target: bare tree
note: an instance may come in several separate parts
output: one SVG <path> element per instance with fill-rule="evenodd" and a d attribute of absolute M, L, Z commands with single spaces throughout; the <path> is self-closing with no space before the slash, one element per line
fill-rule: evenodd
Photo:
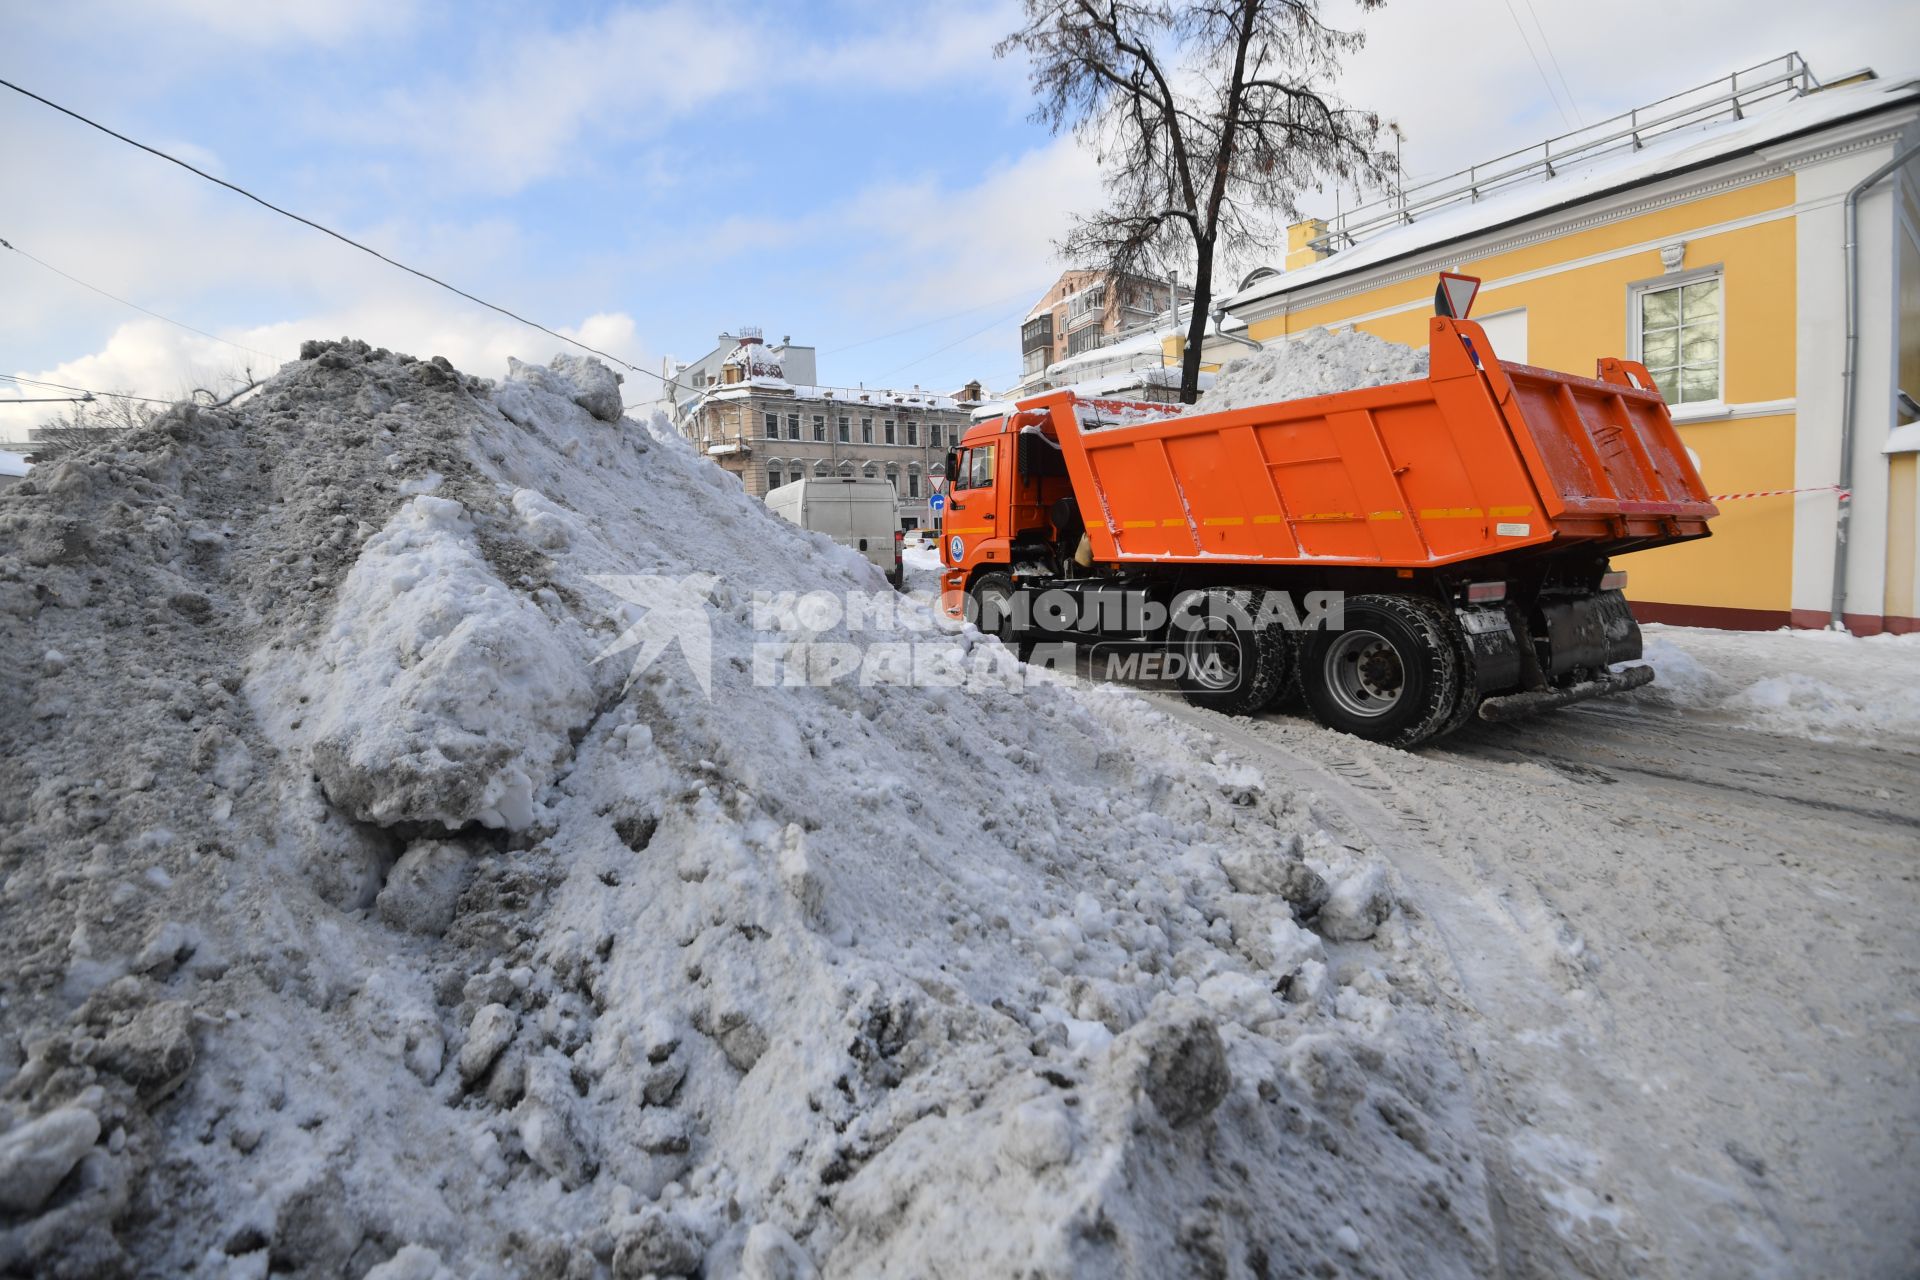
<path fill-rule="evenodd" d="M 1025 0 L 1026 24 L 995 46 L 997 56 L 1020 50 L 1031 57 L 1036 120 L 1058 132 L 1069 128 L 1093 146 L 1106 170 L 1107 208 L 1079 220 L 1060 247 L 1071 261 L 1098 263 L 1122 274 L 1153 258 L 1194 257 L 1192 310 L 1182 371 L 1181 402 L 1195 401 L 1218 252 L 1271 246 L 1279 229 L 1298 216 L 1296 197 L 1329 176 L 1374 182 L 1391 170 L 1391 157 L 1375 149 L 1380 119 L 1343 103 L 1329 88 L 1342 57 L 1361 46 L 1361 34 L 1332 28 L 1321 20 L 1321 0 L 1214 0 L 1210 3 L 1175 3 L 1170 0 Z M 1356 0 L 1361 9 L 1377 8 L 1384 0 Z"/>
<path fill-rule="evenodd" d="M 97 445 L 112 442 L 127 432 L 146 425 L 155 415 L 155 407 L 126 394 L 107 395 L 102 394 L 73 405 L 62 415 L 50 420 L 34 430 L 32 458 L 40 463 L 71 455 Z"/>

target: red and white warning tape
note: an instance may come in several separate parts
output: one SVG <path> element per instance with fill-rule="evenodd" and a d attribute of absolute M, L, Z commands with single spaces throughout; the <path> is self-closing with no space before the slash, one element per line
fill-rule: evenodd
<path fill-rule="evenodd" d="M 1717 503 L 1733 500 L 1752 499 L 1815 492 L 1834 492 L 1844 498 L 1851 498 L 1851 492 L 1837 485 L 1822 485 L 1805 487 L 1711 495 L 1708 500 Z"/>

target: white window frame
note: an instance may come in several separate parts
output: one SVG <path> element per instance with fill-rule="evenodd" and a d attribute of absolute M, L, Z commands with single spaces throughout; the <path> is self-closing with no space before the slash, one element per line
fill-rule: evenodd
<path fill-rule="evenodd" d="M 1644 365 L 1641 326 L 1641 299 L 1648 293 L 1673 289 L 1710 279 L 1717 279 L 1720 284 L 1718 295 L 1720 345 L 1718 362 L 1716 395 L 1711 400 L 1675 403 L 1669 405 L 1671 416 L 1677 419 L 1725 415 L 1726 409 L 1726 373 L 1728 346 L 1727 313 L 1728 284 L 1722 263 L 1633 282 L 1628 286 L 1626 311 L 1629 359 Z"/>

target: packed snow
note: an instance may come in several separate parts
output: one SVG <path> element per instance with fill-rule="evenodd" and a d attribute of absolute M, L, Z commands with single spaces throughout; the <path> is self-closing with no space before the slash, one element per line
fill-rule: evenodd
<path fill-rule="evenodd" d="M 1746 727 L 1823 741 L 1920 741 L 1920 634 L 1861 636 L 1825 630 L 1785 630 L 1763 633 L 1652 625 L 1643 628 L 1645 661 L 1656 669 L 1657 680 L 1632 696 L 1647 704 L 1720 719 Z"/>
<path fill-rule="evenodd" d="M 777 519 L 660 420 L 623 420 L 615 375 L 590 360 L 515 365 L 500 383 L 344 340 L 316 343 L 243 403 L 216 412 L 182 405 L 109 447 L 48 465 L 0 495 L 0 639 L 13 670 L 0 690 L 0 1272 L 68 1276 L 944 1275 L 1483 1274 L 1496 1268 L 1495 1222 L 1469 1089 L 1391 872 L 1213 738 L 1124 694 L 1023 672 L 996 641 L 939 626 L 923 600 L 893 596 L 863 557 Z M 641 582 L 673 582 L 697 621 L 662 652 L 645 642 Z M 816 658 L 884 659 L 905 634 L 919 681 L 807 680 Z M 898 630 L 791 606 L 819 591 L 896 601 Z"/>
<path fill-rule="evenodd" d="M 1428 371 L 1428 350 L 1387 341 L 1361 330 L 1312 328 L 1287 339 L 1269 339 L 1260 351 L 1249 350 L 1220 367 L 1212 387 L 1199 398 L 1198 411 L 1211 412 L 1304 398 L 1424 378 Z"/>

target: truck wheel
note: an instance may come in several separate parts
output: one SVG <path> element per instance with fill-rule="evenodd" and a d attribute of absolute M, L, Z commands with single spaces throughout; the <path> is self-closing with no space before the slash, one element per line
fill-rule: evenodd
<path fill-rule="evenodd" d="M 1024 662 L 1032 652 L 1035 644 L 1030 641 L 1018 641 L 1014 638 L 1012 601 L 1015 594 L 1014 582 L 1008 573 L 992 571 L 977 576 L 967 591 L 974 601 L 976 626 L 984 633 L 997 637 Z"/>
<path fill-rule="evenodd" d="M 1184 634 L 1173 646 L 1182 661 L 1181 689 L 1190 704 L 1227 714 L 1248 715 L 1263 709 L 1277 699 L 1290 673 L 1291 642 L 1285 628 L 1277 621 L 1265 626 L 1232 626 L 1232 610 L 1208 608 L 1201 628 Z M 1248 621 L 1257 621 L 1265 593 L 1256 589 L 1218 589 L 1207 592 L 1208 604 L 1232 605 Z"/>
<path fill-rule="evenodd" d="M 1448 614 L 1445 618 L 1446 632 L 1453 642 L 1459 671 L 1459 692 L 1453 709 L 1433 736 L 1439 738 L 1450 736 L 1475 719 L 1481 700 L 1475 678 L 1473 659 L 1465 633 L 1455 616 Z"/>
<path fill-rule="evenodd" d="M 1413 746 L 1435 735 L 1455 711 L 1461 698 L 1461 668 L 1445 612 L 1433 602 L 1410 595 L 1357 595 L 1346 600 L 1343 629 L 1315 631 L 1302 646 L 1301 690 L 1316 719 L 1329 728 L 1393 746 Z"/>

